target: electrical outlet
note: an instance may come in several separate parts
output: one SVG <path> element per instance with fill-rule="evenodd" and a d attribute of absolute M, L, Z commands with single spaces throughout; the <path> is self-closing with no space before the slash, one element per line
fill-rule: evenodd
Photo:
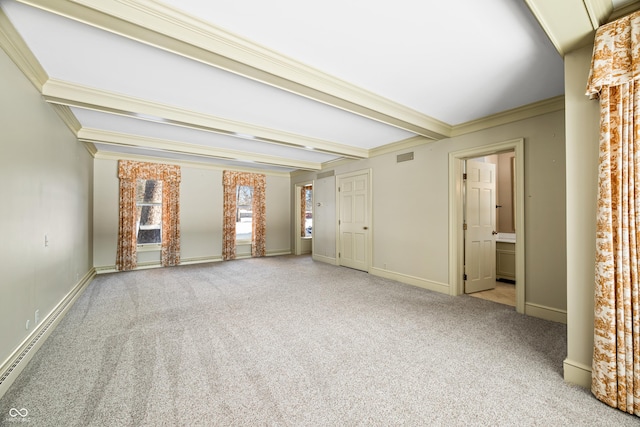
<path fill-rule="evenodd" d="M 40 321 L 40 319 L 39 310 L 35 310 L 34 319 L 34 325 L 37 325 Z"/>
<path fill-rule="evenodd" d="M 30 321 L 29 318 L 26 322 L 25 329 L 28 330 L 29 330 L 30 325 Z"/>
<path fill-rule="evenodd" d="M 48 247 L 49 243 L 48 236 L 46 233 L 44 236 L 44 246 L 47 247 Z"/>

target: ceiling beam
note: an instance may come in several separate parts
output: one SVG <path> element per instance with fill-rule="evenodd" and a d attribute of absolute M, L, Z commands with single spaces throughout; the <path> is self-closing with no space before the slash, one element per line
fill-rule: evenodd
<path fill-rule="evenodd" d="M 592 42 L 594 31 L 605 22 L 613 10 L 611 0 L 524 0 L 561 56 L 581 47 L 585 46 Z"/>
<path fill-rule="evenodd" d="M 121 133 L 88 128 L 82 128 L 77 135 L 79 141 L 119 146 L 139 148 L 162 152 L 194 156 L 246 162 L 312 171 L 321 170 L 322 163 L 299 160 L 285 159 L 280 157 L 253 153 L 237 150 L 209 147 L 181 142 Z"/>
<path fill-rule="evenodd" d="M 121 35 L 138 41 L 305 97 L 343 110 L 433 139 L 441 139 L 450 136 L 450 126 L 447 124 L 301 63 L 173 8 L 153 0 L 18 0 L 23 3 Z"/>
<path fill-rule="evenodd" d="M 319 152 L 356 159 L 368 157 L 368 149 L 353 147 L 320 139 L 267 128 L 260 126 L 226 119 L 198 112 L 187 110 L 123 95 L 62 81 L 55 79 L 50 79 L 43 85 L 42 92 L 44 99 L 51 103 L 89 109 L 144 120 L 184 127 L 236 137 L 247 137 L 253 140 L 278 145 Z"/>

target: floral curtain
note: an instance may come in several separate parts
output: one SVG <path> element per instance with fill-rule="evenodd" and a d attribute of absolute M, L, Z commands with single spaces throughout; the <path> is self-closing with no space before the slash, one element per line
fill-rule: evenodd
<path fill-rule="evenodd" d="M 300 202 L 300 237 L 306 237 L 305 225 L 306 221 L 306 216 L 307 206 L 306 201 L 307 191 L 312 190 L 312 185 L 306 185 L 301 187 Z"/>
<path fill-rule="evenodd" d="M 252 204 L 253 217 L 252 220 L 252 232 L 251 249 L 252 257 L 258 257 L 265 256 L 266 250 L 265 242 L 266 230 L 266 205 L 265 201 L 266 187 L 266 178 L 264 174 L 260 174 L 231 171 L 223 171 L 223 178 L 224 196 L 223 207 L 224 211 L 223 222 L 223 241 L 222 256 L 224 260 L 228 260 L 235 259 L 236 253 L 236 210 L 237 206 L 236 191 L 238 186 L 248 186 L 253 187 Z"/>
<path fill-rule="evenodd" d="M 136 201 L 136 183 L 138 179 L 159 180 L 163 181 L 162 194 L 162 227 L 161 266 L 174 266 L 180 263 L 179 189 L 181 178 L 180 166 L 120 160 L 118 167 L 118 176 L 120 180 L 120 197 L 118 242 L 116 258 L 116 270 L 131 270 L 137 266 L 137 248 L 136 225 L 137 214 Z"/>
<path fill-rule="evenodd" d="M 640 311 L 638 267 L 640 219 L 640 88 L 635 86 L 640 74 L 640 11 L 601 27 L 597 30 L 587 93 L 592 98 L 600 98 L 600 132 L 599 181 L 597 215 L 594 344 L 592 372 L 592 394 L 610 406 L 640 416 Z"/>

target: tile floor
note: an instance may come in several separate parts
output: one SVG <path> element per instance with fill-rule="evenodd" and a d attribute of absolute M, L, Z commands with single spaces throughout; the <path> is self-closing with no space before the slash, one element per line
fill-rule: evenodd
<path fill-rule="evenodd" d="M 515 286 L 514 284 L 498 281 L 496 281 L 496 288 L 491 290 L 484 291 L 468 294 L 473 297 L 479 298 L 515 307 Z"/>

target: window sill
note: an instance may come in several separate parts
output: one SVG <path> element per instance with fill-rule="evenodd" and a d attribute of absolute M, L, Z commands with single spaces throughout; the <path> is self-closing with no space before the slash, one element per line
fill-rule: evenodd
<path fill-rule="evenodd" d="M 144 252 L 159 251 L 163 248 L 161 248 L 161 244 L 146 244 L 142 245 L 138 245 L 137 247 L 137 251 L 140 252 Z"/>

